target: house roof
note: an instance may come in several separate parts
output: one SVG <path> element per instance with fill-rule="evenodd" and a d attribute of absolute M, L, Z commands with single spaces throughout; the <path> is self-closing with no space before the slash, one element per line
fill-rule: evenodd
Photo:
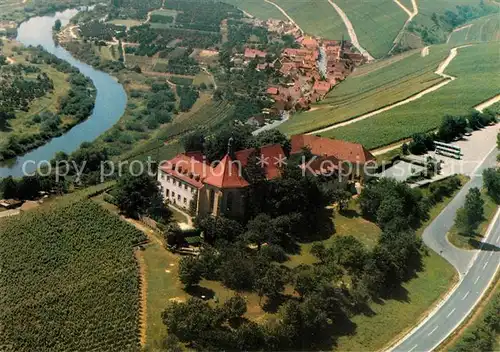
<path fill-rule="evenodd" d="M 244 54 L 245 58 L 253 58 L 257 57 L 264 58 L 266 57 L 267 53 L 263 51 L 257 49 L 245 48 L 245 50 Z"/>
<path fill-rule="evenodd" d="M 203 181 L 206 176 L 212 172 L 212 168 L 209 165 L 199 161 L 194 157 L 189 156 L 185 154 L 179 154 L 171 160 L 166 161 L 160 165 L 160 169 L 164 172 L 199 189 L 203 187 Z"/>
<path fill-rule="evenodd" d="M 313 89 L 318 92 L 322 93 L 326 93 L 330 90 L 331 86 L 330 82 L 324 81 L 316 81 L 314 84 Z"/>
<path fill-rule="evenodd" d="M 291 154 L 296 154 L 301 152 L 303 147 L 310 147 L 312 155 L 323 156 L 333 156 L 342 161 L 347 161 L 353 163 L 359 163 L 363 164 L 369 161 L 375 160 L 375 157 L 365 148 L 360 144 L 354 143 L 311 135 L 295 135 L 291 137 Z"/>
<path fill-rule="evenodd" d="M 248 165 L 248 161 L 251 156 L 254 152 L 257 158 L 257 162 L 261 161 L 261 166 L 267 179 L 273 179 L 279 177 L 281 174 L 281 163 L 287 158 L 284 151 L 280 144 L 271 144 L 260 147 L 260 149 L 252 148 L 247 149 L 236 152 L 235 155 L 236 159 L 240 161 L 242 166 L 245 167 Z"/>
<path fill-rule="evenodd" d="M 211 173 L 203 182 L 221 189 L 242 188 L 249 186 L 249 184 L 242 176 L 240 167 L 238 167 L 239 162 L 234 162 L 228 154 L 227 154 L 213 170 Z"/>
<path fill-rule="evenodd" d="M 276 87 L 270 87 L 267 89 L 267 93 L 273 95 L 277 95 L 278 93 L 278 88 Z"/>

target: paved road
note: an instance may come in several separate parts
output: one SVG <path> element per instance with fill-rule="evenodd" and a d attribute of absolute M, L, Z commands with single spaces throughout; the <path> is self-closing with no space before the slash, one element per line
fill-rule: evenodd
<path fill-rule="evenodd" d="M 447 241 L 446 234 L 453 224 L 456 212 L 464 203 L 466 194 L 471 187 L 482 187 L 482 178 L 481 174 L 483 170 L 496 164 L 497 149 L 491 151 L 478 167 L 470 182 L 466 185 L 445 209 L 424 232 L 423 239 L 427 246 L 439 253 L 453 265 L 460 274 L 460 282 L 451 293 L 425 320 L 394 347 L 391 351 L 402 351 L 411 352 L 430 351 L 434 349 L 456 329 L 464 319 L 468 316 L 485 292 L 496 273 L 500 264 L 500 211 L 496 216 L 490 227 L 482 251 L 466 251 L 455 248 Z"/>

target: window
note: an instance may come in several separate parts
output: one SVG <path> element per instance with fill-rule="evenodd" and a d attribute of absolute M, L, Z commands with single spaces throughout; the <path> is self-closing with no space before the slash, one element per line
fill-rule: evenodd
<path fill-rule="evenodd" d="M 186 190 L 188 189 L 187 184 L 184 184 L 185 191 Z"/>
<path fill-rule="evenodd" d="M 185 196 L 183 200 L 184 204 L 187 204 L 187 199 Z"/>
<path fill-rule="evenodd" d="M 169 197 L 170 191 L 168 188 L 166 191 L 166 197 Z"/>
<path fill-rule="evenodd" d="M 172 197 L 175 198 L 175 192 L 172 192 Z"/>
<path fill-rule="evenodd" d="M 180 201 L 181 201 L 181 196 L 179 193 L 177 196 L 177 200 Z"/>

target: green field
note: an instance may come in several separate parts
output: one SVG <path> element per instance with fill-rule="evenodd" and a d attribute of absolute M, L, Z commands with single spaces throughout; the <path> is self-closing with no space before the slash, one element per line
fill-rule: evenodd
<path fill-rule="evenodd" d="M 450 39 L 450 44 L 461 44 L 479 42 L 500 41 L 500 16 L 497 14 L 494 15 L 488 16 L 471 21 L 466 25 L 471 25 L 471 27 L 452 33 Z"/>
<path fill-rule="evenodd" d="M 446 73 L 457 77 L 457 79 L 437 91 L 427 95 L 418 100 L 353 124 L 325 132 L 324 136 L 333 137 L 361 143 L 370 149 L 390 144 L 393 142 L 407 138 L 415 133 L 429 131 L 437 128 L 446 114 L 458 115 L 466 113 L 475 106 L 499 93 L 500 79 L 500 62 L 498 58 L 500 43 L 488 43 L 460 49 L 458 55 L 447 68 Z M 431 52 L 435 48 L 431 46 Z"/>
<path fill-rule="evenodd" d="M 139 351 L 139 328 L 138 324 L 139 302 L 139 290 L 138 273 L 133 254 L 133 246 L 144 240 L 144 235 L 115 216 L 105 211 L 93 201 L 85 200 L 69 205 L 57 205 L 39 210 L 27 212 L 14 218 L 0 220 L 0 291 L 0 326 L 0 350 L 5 351 L 70 351 L 80 350 Z"/>
<path fill-rule="evenodd" d="M 347 30 L 341 18 L 332 6 L 325 0 L 275 0 L 274 2 L 286 11 L 289 16 L 308 34 L 324 37 L 328 39 L 341 39 L 342 35 L 348 38 Z"/>
<path fill-rule="evenodd" d="M 233 5 L 248 13 L 253 16 L 263 20 L 270 19 L 268 18 L 283 20 L 288 19 L 274 6 L 261 0 L 224 0 L 223 2 Z"/>
<path fill-rule="evenodd" d="M 353 25 L 360 43 L 370 54 L 376 58 L 384 57 L 389 52 L 393 45 L 394 40 L 402 28 L 408 16 L 400 7 L 395 4 L 393 0 L 366 0 L 362 1 L 342 0 L 336 0 L 335 2 L 346 13 Z"/>
<path fill-rule="evenodd" d="M 429 55 L 422 58 L 420 49 L 388 59 L 363 66 L 358 69 L 343 82 L 338 85 L 317 105 L 313 106 L 313 111 L 296 114 L 288 121 L 279 128 L 287 134 L 295 134 L 313 130 L 354 118 L 358 116 L 402 100 L 440 82 L 442 78 L 434 73 L 438 66 L 449 54 L 449 46 L 437 46 L 430 49 Z"/>

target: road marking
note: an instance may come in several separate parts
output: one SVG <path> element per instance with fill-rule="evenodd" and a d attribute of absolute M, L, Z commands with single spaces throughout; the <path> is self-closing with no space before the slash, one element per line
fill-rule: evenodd
<path fill-rule="evenodd" d="M 463 300 L 469 295 L 470 291 L 468 291 L 464 296 L 462 299 Z"/>
<path fill-rule="evenodd" d="M 485 268 L 489 262 L 490 261 L 488 261 L 484 264 L 483 269 L 485 269 Z"/>
<path fill-rule="evenodd" d="M 437 331 L 438 326 L 436 326 L 428 335 L 429 337 L 432 333 L 433 335 L 433 331 L 434 333 L 436 329 Z"/>
<path fill-rule="evenodd" d="M 474 282 L 474 284 L 476 284 L 481 276 L 478 276 Z"/>
<path fill-rule="evenodd" d="M 453 314 L 456 309 L 457 308 L 453 308 L 450 312 L 446 317 L 448 318 Z"/>
<path fill-rule="evenodd" d="M 415 348 L 417 348 L 418 345 L 416 345 L 412 347 L 408 352 L 412 352 Z"/>

